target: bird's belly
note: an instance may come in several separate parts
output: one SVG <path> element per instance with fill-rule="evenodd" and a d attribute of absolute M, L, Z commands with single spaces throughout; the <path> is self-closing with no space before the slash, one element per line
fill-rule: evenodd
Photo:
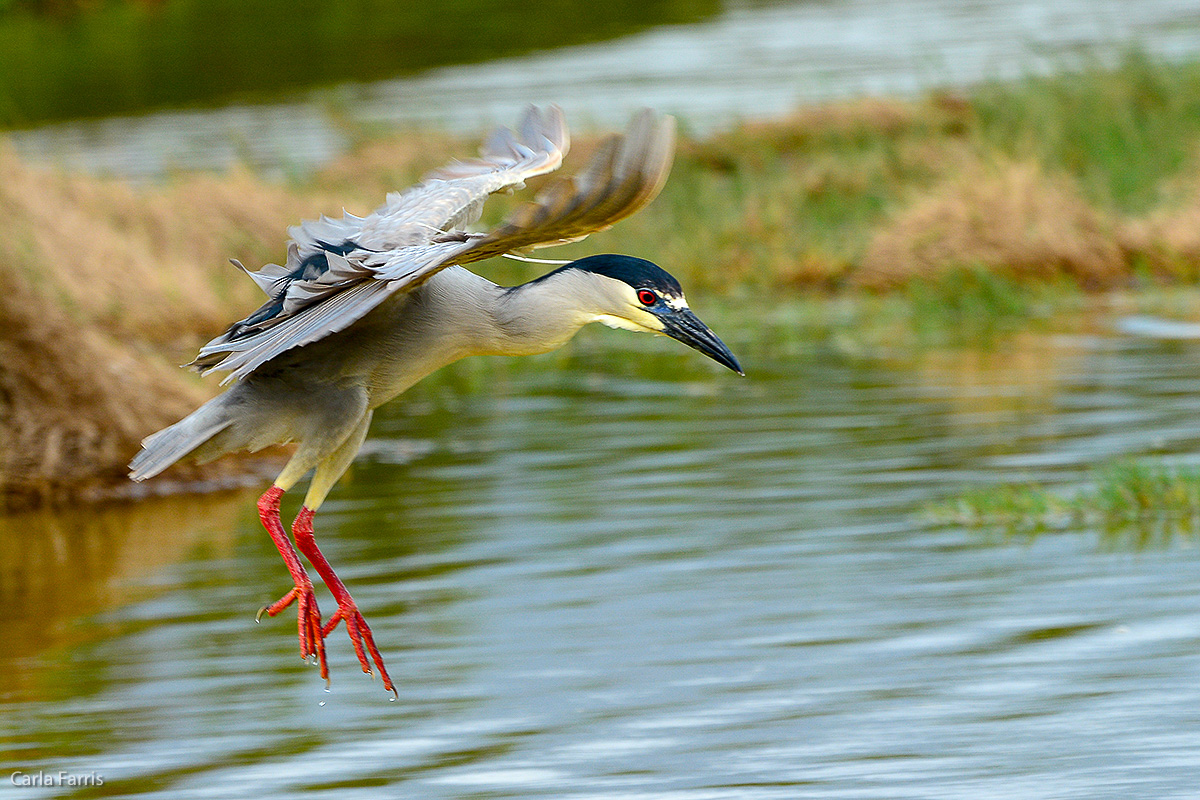
<path fill-rule="evenodd" d="M 440 355 L 435 358 L 425 358 L 400 364 L 381 364 L 369 377 L 368 383 L 369 407 L 373 409 L 393 399 L 439 368 L 459 359 L 462 356 Z"/>
<path fill-rule="evenodd" d="M 295 366 L 317 380 L 360 386 L 367 390 L 369 407 L 373 409 L 394 398 L 433 372 L 468 355 L 486 352 L 491 338 L 491 318 L 474 299 L 469 302 L 463 300 L 480 294 L 477 284 L 495 288 L 492 284 L 460 268 L 448 268 L 414 291 L 393 296 L 348 328 L 305 347 Z"/>
<path fill-rule="evenodd" d="M 370 359 L 371 365 L 365 377 L 369 396 L 369 407 L 375 408 L 396 397 L 433 372 L 469 354 L 443 337 L 431 335 L 424 331 L 411 329 L 405 330 L 396 330 L 393 335 L 384 337 L 379 342 L 379 351 Z"/>

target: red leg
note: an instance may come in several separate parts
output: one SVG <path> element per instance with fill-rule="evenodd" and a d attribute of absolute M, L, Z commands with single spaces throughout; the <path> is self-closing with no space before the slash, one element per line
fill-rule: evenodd
<path fill-rule="evenodd" d="M 371 665 L 367 658 L 369 653 L 382 678 L 385 690 L 398 694 L 388 674 L 369 627 L 346 588 L 316 545 L 312 521 L 314 512 L 306 507 L 302 507 L 293 525 L 292 532 L 298 548 L 313 565 L 338 603 L 338 608 L 321 631 L 321 636 L 326 636 L 335 629 L 339 621 L 345 620 L 346 628 L 364 672 L 371 675 Z"/>
<path fill-rule="evenodd" d="M 315 655 L 319 664 L 322 678 L 328 681 L 328 673 L 320 613 L 313 589 L 313 585 L 284 529 L 280 515 L 280 502 L 285 490 L 273 485 L 258 501 L 260 518 L 283 559 L 294 582 L 294 588 L 274 603 L 259 611 L 258 619 L 265 613 L 273 618 L 296 601 L 298 608 L 298 634 L 301 657 L 307 659 Z"/>

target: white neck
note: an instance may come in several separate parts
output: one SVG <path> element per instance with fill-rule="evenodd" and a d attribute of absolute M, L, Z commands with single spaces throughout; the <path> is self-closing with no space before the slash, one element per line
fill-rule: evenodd
<path fill-rule="evenodd" d="M 533 281 L 505 290 L 500 294 L 492 311 L 496 326 L 497 354 L 522 355 L 547 352 L 563 345 L 584 325 L 599 318 L 604 304 L 588 274 L 575 270 L 563 270 Z"/>

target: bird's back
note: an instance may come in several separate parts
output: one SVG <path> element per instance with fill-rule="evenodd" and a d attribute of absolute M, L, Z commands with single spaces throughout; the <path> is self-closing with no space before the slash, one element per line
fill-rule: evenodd
<path fill-rule="evenodd" d="M 245 380 L 252 383 L 285 379 L 296 386 L 316 386 L 329 384 L 362 386 L 369 394 L 369 408 L 380 406 L 438 369 L 467 356 L 487 352 L 498 335 L 492 310 L 503 289 L 464 268 L 454 267 L 439 272 L 412 292 L 395 294 L 347 329 L 303 347 L 286 351 L 254 371 Z"/>

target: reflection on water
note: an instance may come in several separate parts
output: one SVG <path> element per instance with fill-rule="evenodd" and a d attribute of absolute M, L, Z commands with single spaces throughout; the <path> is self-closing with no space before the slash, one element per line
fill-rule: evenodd
<path fill-rule="evenodd" d="M 359 672 L 343 633 L 331 638 L 332 693 L 298 658 L 291 621 L 252 622 L 256 607 L 286 590 L 286 574 L 252 514 L 254 493 L 147 503 L 98 514 L 6 521 L 2 637 L 15 648 L 3 661 L 3 763 L 27 771 L 100 773 L 106 782 L 77 796 L 376 798 L 385 794 L 445 798 L 1188 797 L 1200 782 L 1195 746 L 1200 730 L 1200 575 L 1189 541 L 1130 553 L 1085 527 L 1015 542 L 929 521 L 919 510 L 968 486 L 1027 480 L 1068 486 L 1100 460 L 1152 453 L 1194 462 L 1200 347 L 1165 348 L 1106 335 L 1019 337 L 998 343 L 995 357 L 937 354 L 880 360 L 837 356 L 790 357 L 771 339 L 736 342 L 750 377 L 738 380 L 664 342 L 591 331 L 568 353 L 519 361 L 469 362 L 429 381 L 379 418 L 366 454 L 318 515 L 318 536 L 371 622 L 401 693 L 397 703 Z M 52 797 L 70 792 L 33 787 L 19 797 Z"/>
<path fill-rule="evenodd" d="M 105 621 L 106 612 L 156 594 L 155 572 L 187 558 L 227 558 L 232 547 L 232 535 L 245 511 L 245 493 L 224 493 L 205 497 L 186 496 L 148 500 L 140 504 L 34 512 L 0 518 L 0 540 L 5 554 L 0 562 L 0 639 L 6 643 L 0 656 L 0 672 L 10 679 L 0 684 L 0 701 L 51 699 L 60 693 L 39 670 L 22 668 L 81 645 L 113 634 L 119 629 Z"/>
<path fill-rule="evenodd" d="M 848 0 L 831 2 L 732 3 L 713 20 L 689 25 L 666 25 L 612 41 L 547 50 L 526 56 L 436 69 L 411 77 L 342 87 L 285 104 L 160 113 L 141 117 L 63 124 L 10 135 L 15 146 L 25 158 L 118 175 L 144 177 L 182 168 L 221 168 L 242 160 L 260 168 L 308 170 L 329 160 L 347 147 L 344 124 L 429 125 L 473 134 L 498 123 L 510 124 L 527 102 L 559 102 L 576 126 L 591 122 L 610 128 L 622 125 L 635 108 L 647 106 L 674 113 L 701 132 L 740 119 L 782 114 L 802 102 L 867 94 L 907 94 L 934 86 L 954 86 L 1060 68 L 1079 58 L 1109 60 L 1132 44 L 1169 59 L 1194 58 L 1200 50 L 1200 19 L 1193 0 L 1141 0 L 1132 14 L 1127 0 Z"/>

